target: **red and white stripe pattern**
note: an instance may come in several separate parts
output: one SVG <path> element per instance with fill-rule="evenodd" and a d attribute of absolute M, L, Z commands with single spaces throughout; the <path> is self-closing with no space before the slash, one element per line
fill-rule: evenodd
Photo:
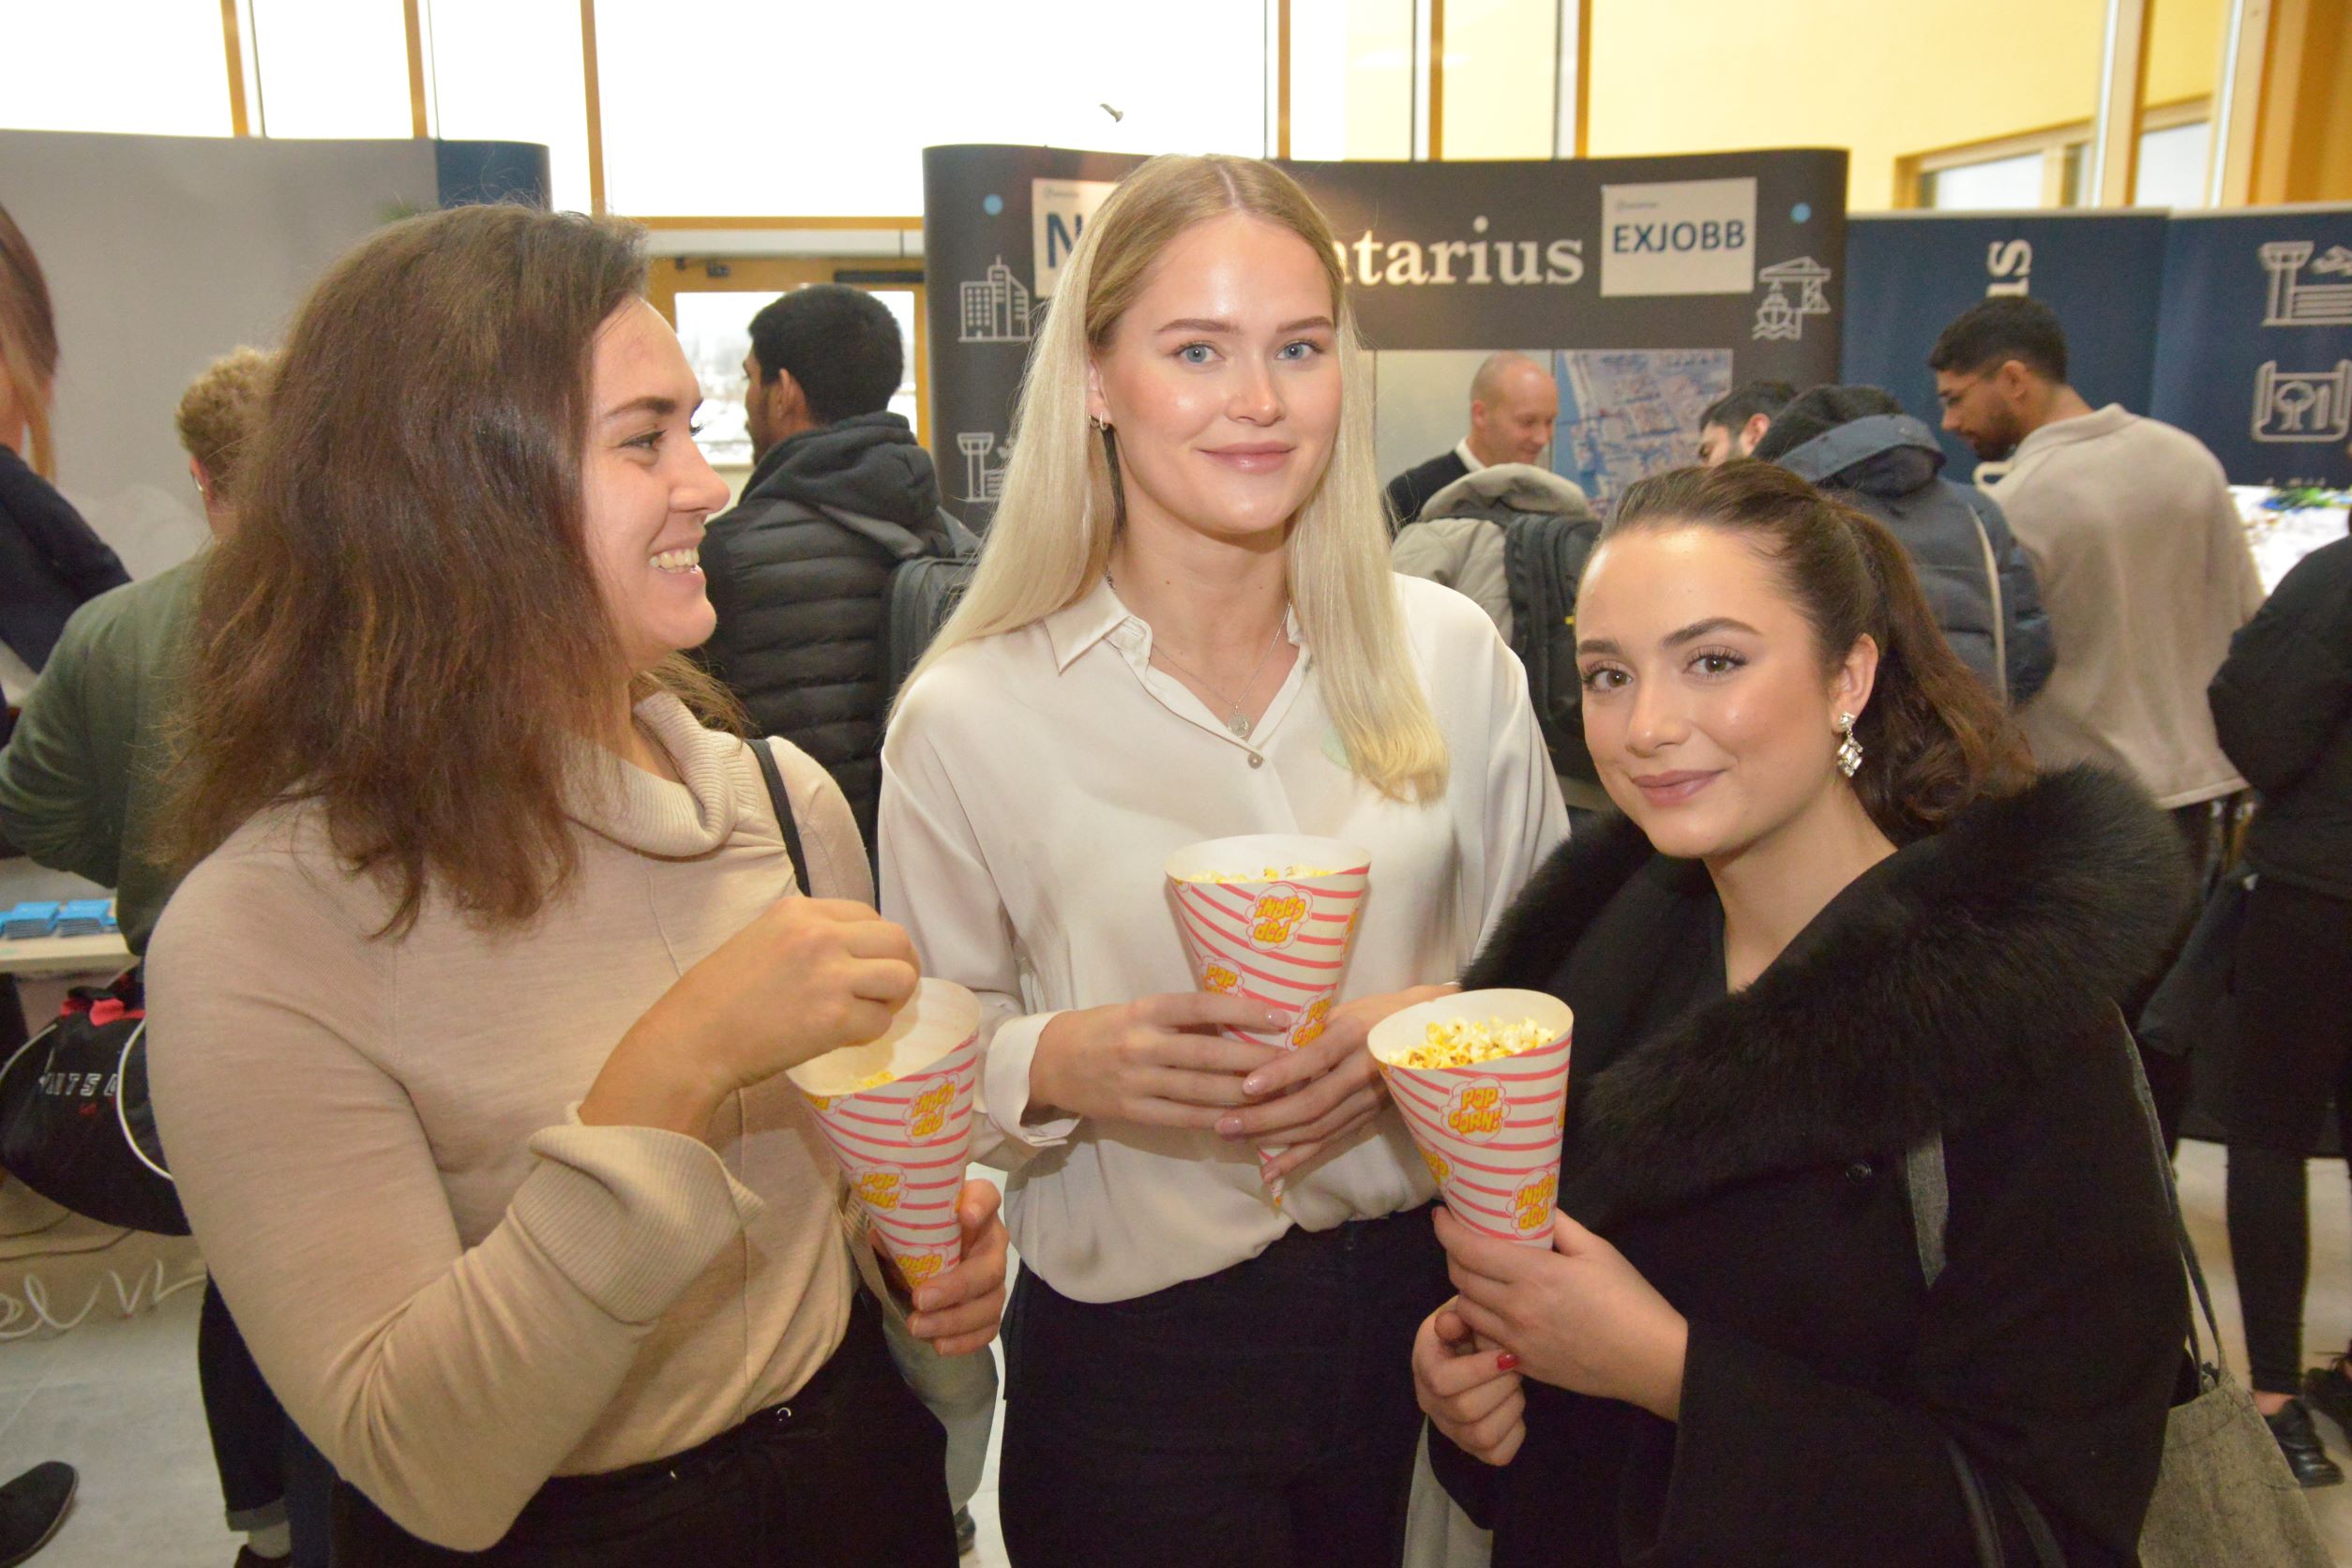
<path fill-rule="evenodd" d="M 976 1032 L 926 1068 L 867 1090 L 831 1097 L 802 1092 L 814 1110 L 823 1138 L 843 1168 L 851 1187 L 910 1289 L 960 1261 L 960 1230 L 954 1212 L 969 1155 L 980 1048 Z"/>
<path fill-rule="evenodd" d="M 1455 1216 L 1486 1236 L 1548 1248 L 1551 1244 L 1573 1031 L 1568 1010 L 1554 999 L 1525 993 L 1472 992 L 1408 1009 L 1376 1026 L 1371 1044 L 1395 1102 Z M 1432 1018 L 1541 1017 L 1558 1030 L 1550 1043 L 1526 1051 L 1465 1066 L 1429 1069 L 1398 1065 L 1393 1056 L 1421 1042 Z"/>

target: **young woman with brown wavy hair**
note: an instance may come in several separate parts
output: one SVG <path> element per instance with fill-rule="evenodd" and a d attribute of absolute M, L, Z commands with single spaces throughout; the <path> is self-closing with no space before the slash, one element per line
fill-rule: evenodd
<path fill-rule="evenodd" d="M 188 873 L 150 947 L 154 1093 L 177 1179 L 208 1262 L 272 1386 L 335 1468 L 338 1562 L 444 1562 L 456 1547 L 493 1563 L 949 1564 L 954 1559 L 940 1431 L 897 1379 L 841 1240 L 836 1174 L 784 1067 L 880 1032 L 917 978 L 906 936 L 868 909 L 864 852 L 840 793 L 802 754 L 775 742 L 819 887 L 848 897 L 799 897 L 752 747 L 707 723 L 717 703 L 678 656 L 712 629 L 695 547 L 724 490 L 690 438 L 697 383 L 671 330 L 639 295 L 644 263 L 634 230 L 515 208 L 469 208 L 397 224 L 362 245 L 322 281 L 293 326 L 241 516 L 205 576 L 175 824 Z M 986 1347 L 1003 1297 L 1003 1239 L 987 1186 L 964 1192 L 965 1264 L 924 1286 L 912 1327 L 947 1354 Z"/>
<path fill-rule="evenodd" d="M 2035 777 L 2018 732 L 1939 634 L 1902 547 L 1883 526 L 1770 464 L 1743 462 L 1647 478 L 1626 491 L 1580 584 L 1577 626 L 1587 741 L 1623 821 L 1576 842 L 1540 871 L 1465 983 L 1546 988 L 1576 1012 L 1559 1211 L 1550 1251 L 1486 1242 L 1438 1215 L 1458 1297 L 1422 1326 L 1413 1361 L 1440 1479 L 1494 1529 L 1497 1568 L 1652 1564 L 1962 1565 L 1979 1557 L 1961 1475 L 1979 1477 L 2013 1560 L 2034 1560 L 2025 1520 L 2039 1514 L 2073 1565 L 2133 1563 L 2182 1355 L 2186 1296 L 2152 1130 L 2134 1095 L 2134 1056 L 2111 999 L 2161 960 L 2187 892 L 2172 829 L 2134 785 L 2086 769 Z M 1950 1207 L 1944 1258 L 1931 1286 L 1906 1175 L 1909 1153 L 1940 1148 Z"/>

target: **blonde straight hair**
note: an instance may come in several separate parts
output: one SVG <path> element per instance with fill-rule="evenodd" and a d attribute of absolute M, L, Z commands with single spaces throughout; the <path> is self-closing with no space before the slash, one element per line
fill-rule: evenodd
<path fill-rule="evenodd" d="M 1106 573 L 1122 512 L 1113 468 L 1116 436 L 1095 437 L 1087 412 L 1088 369 L 1172 242 L 1195 224 L 1237 211 L 1287 229 L 1308 243 L 1331 281 L 1342 386 L 1340 429 L 1324 475 L 1291 522 L 1287 565 L 1291 601 L 1314 659 L 1322 697 L 1355 773 L 1391 798 L 1430 801 L 1444 792 L 1448 762 L 1445 745 L 1411 662 L 1389 559 L 1383 505 L 1372 455 L 1369 361 L 1359 339 L 1333 233 L 1311 199 L 1288 174 L 1262 161 L 1226 156 L 1154 157 L 1122 181 L 1093 217 L 1063 271 L 1020 387 L 1003 495 L 969 590 L 900 692 L 963 643 L 1027 626 L 1082 598 Z"/>

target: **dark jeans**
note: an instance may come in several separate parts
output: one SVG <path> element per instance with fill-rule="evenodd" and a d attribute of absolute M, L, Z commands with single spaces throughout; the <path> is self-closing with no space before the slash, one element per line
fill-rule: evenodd
<path fill-rule="evenodd" d="M 792 1398 L 685 1453 L 604 1474 L 550 1479 L 498 1545 L 471 1555 L 424 1544 L 399 1529 L 349 1483 L 337 1482 L 334 1501 L 334 1568 L 401 1568 L 475 1563 L 500 1568 L 952 1568 L 957 1557 L 945 1485 L 943 1431 L 902 1381 L 890 1359 L 872 1304 L 860 1293 L 844 1345 Z"/>
<path fill-rule="evenodd" d="M 285 1451 L 291 1423 L 258 1369 L 216 1286 L 207 1281 L 201 1307 L 197 1341 L 200 1389 L 231 1530 L 242 1532 L 268 1527 L 287 1519 Z"/>
<path fill-rule="evenodd" d="M 2308 1204 L 2304 1152 L 2313 1146 L 2332 1093 L 2347 1151 L 2352 1151 L 2352 903 L 2265 879 L 2252 892 L 2236 956 L 2235 995 L 2240 1040 L 2234 1072 L 2227 1189 L 2228 1232 L 2246 1324 L 2252 1384 L 2260 1393 L 2294 1394 L 2300 1375 L 2302 1310 L 2309 1268 Z"/>
<path fill-rule="evenodd" d="M 1374 1568 L 1397 1562 L 1420 1418 L 1410 1380 L 1410 1345 L 1419 1322 L 1452 1293 L 1426 1208 L 1316 1234 L 1291 1229 L 1254 1260 L 1131 1301 L 1095 1304 L 1067 1299 L 1024 1266 L 1005 1322 L 1007 1397 L 999 1507 L 1015 1568 Z"/>

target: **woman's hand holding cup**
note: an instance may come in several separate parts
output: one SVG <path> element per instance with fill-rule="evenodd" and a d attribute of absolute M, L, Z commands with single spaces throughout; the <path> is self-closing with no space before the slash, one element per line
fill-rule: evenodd
<path fill-rule="evenodd" d="M 1221 1033 L 1229 1028 L 1280 1032 L 1291 1026 L 1291 1014 L 1255 1002 L 1216 992 L 1167 993 L 1123 1004 L 1062 1013 L 1045 1026 L 1031 1065 L 1031 1121 L 1063 1113 L 1208 1131 L 1231 1108 L 1251 1103 L 1243 1081 L 1282 1053 Z"/>

